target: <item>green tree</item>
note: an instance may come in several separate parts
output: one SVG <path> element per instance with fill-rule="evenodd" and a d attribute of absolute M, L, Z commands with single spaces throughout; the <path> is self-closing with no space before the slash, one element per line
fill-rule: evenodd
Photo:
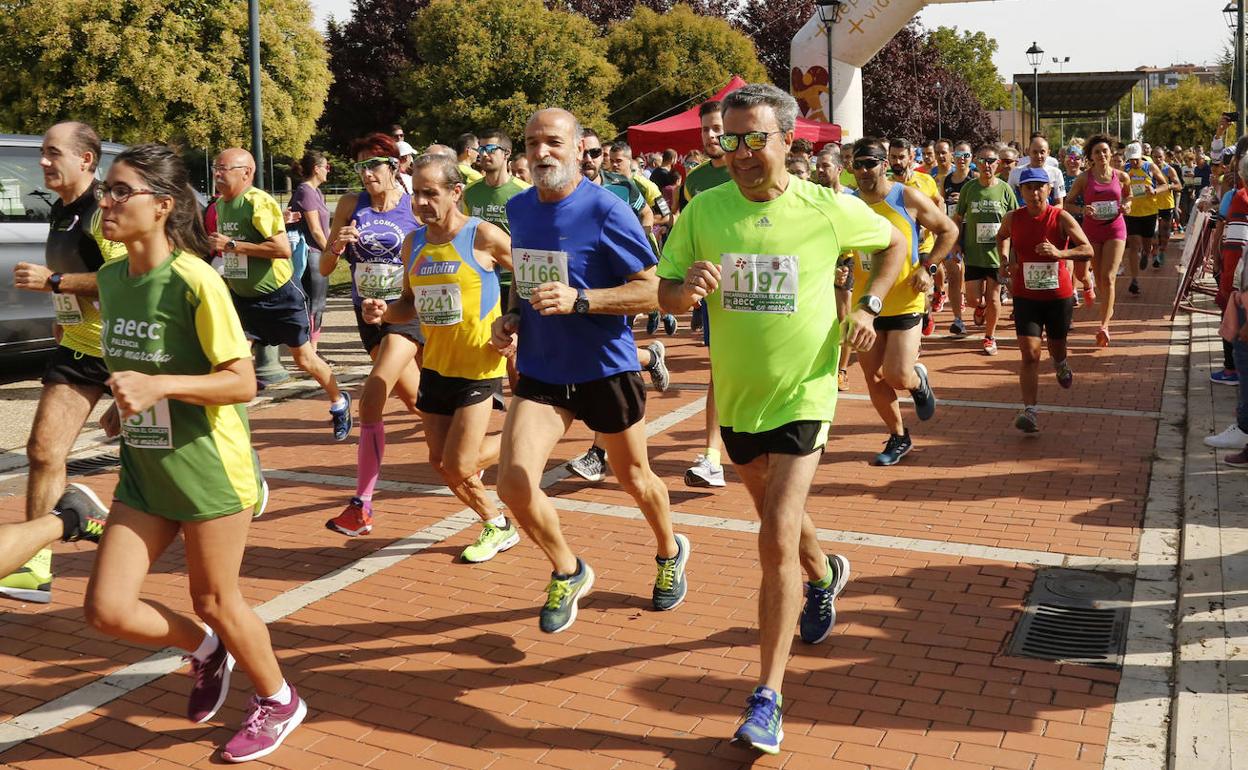
<path fill-rule="evenodd" d="M 768 82 L 768 73 L 759 61 L 751 40 L 724 20 L 698 15 L 687 5 L 681 4 L 662 15 L 640 5 L 631 19 L 614 24 L 607 36 L 607 56 L 625 76 L 609 98 L 613 118 L 620 127 L 645 121 L 676 106 L 686 107 L 711 94 L 736 74 L 751 82 Z"/>
<path fill-rule="evenodd" d="M 610 138 L 616 131 L 608 115 L 607 97 L 621 80 L 618 71 L 605 57 L 606 44 L 590 21 L 578 14 L 547 10 L 540 0 L 525 0 L 501 4 L 491 0 L 434 0 L 416 16 L 410 27 L 419 62 L 402 73 L 398 91 L 406 110 L 404 130 L 425 140 L 451 141 L 461 132 L 499 125 L 518 139 L 530 114 L 541 107 L 561 107 L 572 111 L 583 124 Z"/>
<path fill-rule="evenodd" d="M 1233 109 L 1224 89 L 1216 85 L 1201 84 L 1194 76 L 1182 79 L 1178 86 L 1172 89 L 1158 89 L 1153 91 L 1147 110 L 1144 128 L 1144 140 L 1154 144 L 1189 146 L 1206 142 L 1214 134 L 1221 112 Z"/>
<path fill-rule="evenodd" d="M 0 128 L 21 133 L 39 133 L 56 120 L 72 118 L 92 124 L 104 137 L 128 143 L 157 140 L 199 147 L 246 146 L 250 134 L 246 4 L 229 0 L 189 0 L 171 5 L 161 0 L 0 0 L 0 37 L 8 42 L 0 48 Z M 273 151 L 291 156 L 302 151 L 323 108 L 330 78 L 322 39 L 315 29 L 308 0 L 263 0 L 261 18 L 263 119 L 266 143 Z"/>
<path fill-rule="evenodd" d="M 974 32 L 941 26 L 928 33 L 928 41 L 939 52 L 940 62 L 945 68 L 961 75 L 986 110 L 1003 109 L 1009 105 L 1009 94 L 992 58 L 998 49 L 998 42 L 981 31 Z"/>

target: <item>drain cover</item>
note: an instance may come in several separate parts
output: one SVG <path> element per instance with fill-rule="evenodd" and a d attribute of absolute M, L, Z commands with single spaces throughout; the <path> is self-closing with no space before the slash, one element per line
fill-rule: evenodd
<path fill-rule="evenodd" d="M 1009 655 L 1109 667 L 1119 667 L 1124 646 L 1132 580 L 1131 576 L 1064 569 L 1046 569 L 1038 573 L 1011 643 Z"/>
<path fill-rule="evenodd" d="M 104 453 L 69 461 L 66 465 L 67 474 L 71 476 L 85 475 L 115 468 L 120 466 L 120 459 L 118 455 L 108 453 Z"/>

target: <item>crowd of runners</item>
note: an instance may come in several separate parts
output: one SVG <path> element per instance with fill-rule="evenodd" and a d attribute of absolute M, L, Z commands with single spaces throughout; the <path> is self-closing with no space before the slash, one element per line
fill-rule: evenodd
<path fill-rule="evenodd" d="M 596 571 L 569 543 L 540 481 L 548 461 L 575 420 L 595 431 L 594 443 L 567 466 L 593 482 L 611 473 L 640 509 L 655 538 L 654 610 L 675 611 L 686 597 L 693 543 L 673 526 L 667 485 L 648 465 L 645 393 L 669 386 L 665 346 L 654 336 L 689 329 L 706 347 L 687 346 L 710 371 L 705 430 L 682 482 L 692 487 L 723 488 L 726 455 L 760 516 L 759 679 L 734 738 L 764 752 L 778 753 L 783 736 L 781 691 L 795 625 L 806 645 L 827 639 L 852 568 L 846 556 L 823 552 L 805 503 L 833 424 L 838 391 L 853 387 L 851 356 L 888 436 L 871 465 L 896 465 L 914 445 L 898 393 L 907 392 L 919 422 L 933 418 L 938 402 L 919 351 L 939 312 L 952 310 L 951 337 L 980 330 L 979 351 L 999 356 L 998 331 L 1012 320 L 1020 357 L 1018 430 L 1039 432 L 1041 348 L 1047 346 L 1057 386 L 1074 384 L 1066 343 L 1077 303 L 1097 323 L 1096 344 L 1110 346 L 1117 278 L 1124 254 L 1134 295 L 1141 270 L 1162 266 L 1177 196 L 1210 182 L 1209 163 L 1169 166 L 1166 151 L 1101 135 L 1070 142 L 1054 159 L 1043 136 L 1032 139 L 1023 162 L 1013 146 L 871 138 L 816 149 L 794 137 L 797 103 L 772 85 L 750 85 L 701 106 L 702 158 L 689 169 L 675 150 L 636 159 L 626 143 L 607 143 L 561 108 L 534 112 L 519 138 L 491 128 L 416 152 L 398 126 L 359 137 L 348 150 L 362 190 L 342 196 L 331 213 L 319 188 L 330 170 L 324 154 L 309 151 L 296 167 L 302 181 L 288 209 L 254 185 L 255 161 L 245 149 L 225 149 L 212 165 L 217 198 L 202 212 L 177 153 L 156 143 L 128 148 L 99 179 L 100 139 L 83 123 L 57 123 L 43 136 L 42 167 L 54 204 L 45 265 L 23 263 L 14 274 L 19 288 L 51 293 L 62 334 L 47 371 L 30 441 L 26 522 L 0 525 L 0 594 L 48 602 L 53 540 L 100 542 L 85 600 L 86 618 L 95 629 L 132 642 L 186 650 L 194 679 L 187 717 L 209 721 L 224 702 L 236 661 L 257 687 L 244 724 L 221 755 L 237 763 L 273 752 L 306 715 L 305 701 L 285 682 L 265 626 L 243 599 L 238 577 L 248 526 L 265 508 L 268 490 L 251 440 L 246 405 L 258 390 L 251 345 L 283 345 L 324 390 L 333 441 L 358 440 L 357 489 L 326 524 L 333 537 L 366 535 L 385 508 L 374 497 L 385 461 L 385 404 L 392 395 L 422 419 L 430 465 L 482 523 L 462 562 L 486 562 L 528 538 L 548 557 L 552 574 L 537 616 L 543 633 L 568 629 Z M 348 264 L 359 340 L 373 367 L 353 401 L 316 349 L 326 282 L 342 259 Z M 112 393 L 102 428 L 121 439 L 121 473 L 110 507 L 82 484 L 66 485 L 65 459 L 97 400 Z M 144 576 L 180 531 L 185 539 L 189 589 L 197 621 L 140 595 Z M 506 411 L 501 433 L 489 430 L 495 410 Z M 632 329 L 643 322 L 650 342 L 640 345 Z M 482 480 L 497 465 L 496 496 Z"/>

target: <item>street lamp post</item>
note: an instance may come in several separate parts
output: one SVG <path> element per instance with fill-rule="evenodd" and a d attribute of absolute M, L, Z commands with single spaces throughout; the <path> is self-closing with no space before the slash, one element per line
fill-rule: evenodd
<path fill-rule="evenodd" d="M 1246 94 L 1248 87 L 1244 75 L 1244 48 L 1245 40 L 1244 17 L 1244 5 L 1242 0 L 1233 0 L 1222 10 L 1229 28 L 1235 32 L 1235 49 L 1231 82 L 1232 93 L 1238 118 L 1236 126 L 1237 136 L 1243 136 L 1245 132 L 1245 106 L 1248 101 Z"/>
<path fill-rule="evenodd" d="M 833 80 L 833 26 L 838 16 L 844 0 L 816 0 L 819 17 L 824 25 L 827 41 L 827 90 L 828 106 L 826 118 L 829 123 L 834 123 L 834 112 L 833 101 L 834 97 Z"/>
<path fill-rule="evenodd" d="M 256 165 L 255 185 L 263 190 L 265 185 L 262 120 L 261 109 L 260 48 L 259 0 L 248 0 L 249 14 L 249 33 L 250 41 L 249 48 L 251 91 L 252 133 L 252 152 Z"/>
<path fill-rule="evenodd" d="M 1069 63 L 1071 58 L 1069 55 L 1064 57 L 1052 57 L 1051 61 L 1059 66 L 1059 74 L 1063 71 L 1063 67 L 1065 63 Z"/>
<path fill-rule="evenodd" d="M 1033 41 L 1031 47 L 1026 51 L 1026 55 L 1030 64 L 1033 68 L 1033 132 L 1038 132 L 1040 119 L 1039 106 L 1038 73 L 1038 67 L 1043 59 L 1044 51 Z"/>

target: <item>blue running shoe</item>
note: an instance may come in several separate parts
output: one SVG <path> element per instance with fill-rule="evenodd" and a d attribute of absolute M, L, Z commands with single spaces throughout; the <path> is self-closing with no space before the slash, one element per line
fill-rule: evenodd
<path fill-rule="evenodd" d="M 653 605 L 656 610 L 665 611 L 674 609 L 683 602 L 687 594 L 686 567 L 691 549 L 690 543 L 684 534 L 675 534 L 678 550 L 678 555 L 667 560 L 656 556 L 658 567 L 652 598 Z"/>
<path fill-rule="evenodd" d="M 340 408 L 330 407 L 332 422 L 334 441 L 344 441 L 349 435 L 353 425 L 351 412 L 352 398 L 348 392 L 342 391 L 342 395 L 345 400 L 345 405 Z"/>
<path fill-rule="evenodd" d="M 1239 379 L 1238 372 L 1234 370 L 1227 370 L 1223 370 L 1215 371 L 1210 374 L 1210 379 L 1212 383 L 1235 386 L 1239 384 Z"/>
<path fill-rule="evenodd" d="M 577 615 L 579 599 L 591 589 L 594 581 L 594 573 L 590 566 L 578 558 L 578 570 L 575 574 L 564 577 L 553 576 L 547 587 L 547 600 L 540 612 L 539 623 L 540 630 L 545 633 L 559 633 L 573 624 Z"/>
<path fill-rule="evenodd" d="M 672 336 L 676 332 L 678 324 L 674 315 L 670 314 L 664 314 L 662 317 L 662 323 L 666 336 Z"/>
<path fill-rule="evenodd" d="M 876 455 L 871 464 L 877 466 L 889 466 L 897 464 L 907 454 L 911 451 L 913 445 L 908 428 L 900 435 L 890 435 L 882 452 Z"/>
<path fill-rule="evenodd" d="M 918 418 L 922 421 L 930 420 L 935 415 L 937 400 L 929 383 L 928 371 L 923 363 L 915 363 L 914 370 L 920 381 L 919 387 L 910 391 Z"/>
<path fill-rule="evenodd" d="M 806 582 L 806 604 L 800 617 L 800 635 L 803 642 L 810 644 L 818 644 L 826 639 L 834 626 L 836 618 L 835 600 L 847 583 L 850 571 L 850 564 L 846 557 L 839 555 L 827 557 L 828 568 L 831 573 L 831 583 L 824 589 L 810 582 Z"/>
<path fill-rule="evenodd" d="M 748 698 L 741 725 L 734 735 L 733 740 L 750 746 L 755 749 L 768 754 L 774 755 L 779 753 L 780 744 L 784 737 L 781 712 L 782 697 L 769 688 L 759 686 Z"/>
<path fill-rule="evenodd" d="M 647 335 L 653 336 L 658 330 L 660 319 L 660 314 L 656 311 L 649 313 L 647 317 L 646 331 Z"/>

